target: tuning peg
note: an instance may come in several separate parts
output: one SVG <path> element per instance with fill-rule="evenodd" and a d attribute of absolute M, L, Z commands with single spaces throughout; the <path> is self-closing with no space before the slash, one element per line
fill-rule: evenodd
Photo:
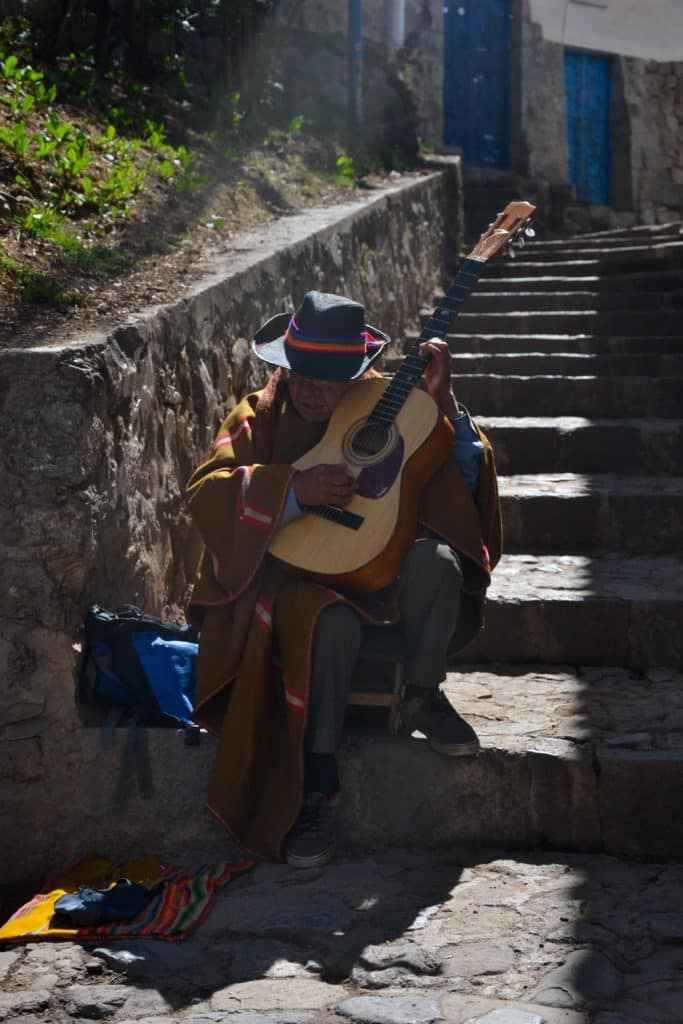
<path fill-rule="evenodd" d="M 536 237 L 536 233 L 533 227 L 530 226 L 524 229 L 524 234 L 528 239 L 532 239 Z"/>

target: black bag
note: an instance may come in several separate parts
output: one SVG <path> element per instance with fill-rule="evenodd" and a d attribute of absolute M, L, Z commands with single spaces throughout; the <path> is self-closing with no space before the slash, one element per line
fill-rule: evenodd
<path fill-rule="evenodd" d="M 84 618 L 83 655 L 79 684 L 79 702 L 117 708 L 144 725 L 177 727 L 181 725 L 192 726 L 191 716 L 195 693 L 194 665 L 197 653 L 197 633 L 192 627 L 179 627 L 143 613 L 134 605 L 124 605 L 115 612 L 108 611 L 94 603 Z"/>
<path fill-rule="evenodd" d="M 191 627 L 179 627 L 142 613 L 138 607 L 125 604 L 114 613 L 93 604 L 85 616 L 83 634 L 83 654 L 79 679 L 79 702 L 99 706 L 108 711 L 102 730 L 102 749 L 113 747 L 115 729 L 125 719 L 128 726 L 114 804 L 120 808 L 126 798 L 130 778 L 135 768 L 140 794 L 148 798 L 153 792 L 147 726 L 184 728 L 186 745 L 197 746 L 200 741 L 200 729 L 190 718 L 194 703 L 194 669 L 198 647 L 196 631 Z"/>

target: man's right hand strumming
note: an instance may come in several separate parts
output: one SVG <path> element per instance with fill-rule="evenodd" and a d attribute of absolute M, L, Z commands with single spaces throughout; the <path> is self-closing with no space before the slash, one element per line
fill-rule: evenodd
<path fill-rule="evenodd" d="M 351 500 L 357 489 L 357 480 L 348 474 L 344 465 L 323 464 L 296 473 L 293 484 L 296 498 L 300 506 L 333 505 L 342 507 L 347 505 Z"/>

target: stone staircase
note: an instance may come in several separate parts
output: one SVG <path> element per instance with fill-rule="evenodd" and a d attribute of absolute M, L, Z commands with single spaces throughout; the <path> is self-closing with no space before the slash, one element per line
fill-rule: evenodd
<path fill-rule="evenodd" d="M 506 536 L 505 553 L 489 592 L 486 629 L 463 654 L 467 661 L 447 682 L 454 701 L 479 730 L 484 747 L 476 768 L 461 768 L 467 780 L 448 787 L 453 836 L 477 841 L 542 842 L 629 855 L 679 856 L 683 851 L 683 829 L 675 809 L 683 796 L 683 434 L 683 234 L 679 225 L 599 233 L 565 241 L 531 242 L 521 258 L 492 261 L 447 337 L 453 354 L 455 391 L 490 436 L 497 456 Z M 467 812 L 463 784 L 477 786 L 479 806 Z"/>
<path fill-rule="evenodd" d="M 465 651 L 446 681 L 447 693 L 480 734 L 483 749 L 475 760 L 436 756 L 422 739 L 389 736 L 385 727 L 348 730 L 340 756 L 344 794 L 339 813 L 339 835 L 347 850 L 376 851 L 397 846 L 524 849 L 545 847 L 643 858 L 683 855 L 683 576 L 680 556 L 683 516 L 683 414 L 680 403 L 683 350 L 683 237 L 676 226 L 595 235 L 562 243 L 535 241 L 521 259 L 492 261 L 450 333 L 457 393 L 493 439 L 499 469 L 506 536 L 505 553 L 489 592 L 486 629 Z M 131 786 L 124 815 L 102 814 L 103 798 L 120 772 L 123 740 L 103 751 L 98 730 L 85 730 L 81 740 L 88 769 L 81 784 L 84 813 L 96 819 L 99 846 L 110 851 L 137 849 L 143 820 L 147 846 L 178 862 L 225 857 L 229 846 L 226 833 L 201 804 L 216 747 L 212 737 L 203 735 L 200 747 L 185 747 L 182 733 L 150 729 L 149 747 L 155 790 L 163 799 L 161 814 Z M 69 824 L 54 824 L 54 841 L 62 850 L 80 848 Z M 567 313 L 560 300 L 579 293 L 582 308 Z M 539 311 L 538 298 L 551 296 L 558 310 Z M 645 312 L 636 299 L 657 295 L 657 305 Z M 617 295 L 629 296 L 630 310 L 619 309 Z"/>

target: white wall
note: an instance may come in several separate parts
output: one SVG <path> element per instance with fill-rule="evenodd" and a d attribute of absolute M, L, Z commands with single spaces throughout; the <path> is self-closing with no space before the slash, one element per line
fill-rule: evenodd
<path fill-rule="evenodd" d="M 544 37 L 548 40 L 577 48 L 664 61 L 683 61 L 683 0 L 530 0 L 531 18 L 541 25 Z"/>

